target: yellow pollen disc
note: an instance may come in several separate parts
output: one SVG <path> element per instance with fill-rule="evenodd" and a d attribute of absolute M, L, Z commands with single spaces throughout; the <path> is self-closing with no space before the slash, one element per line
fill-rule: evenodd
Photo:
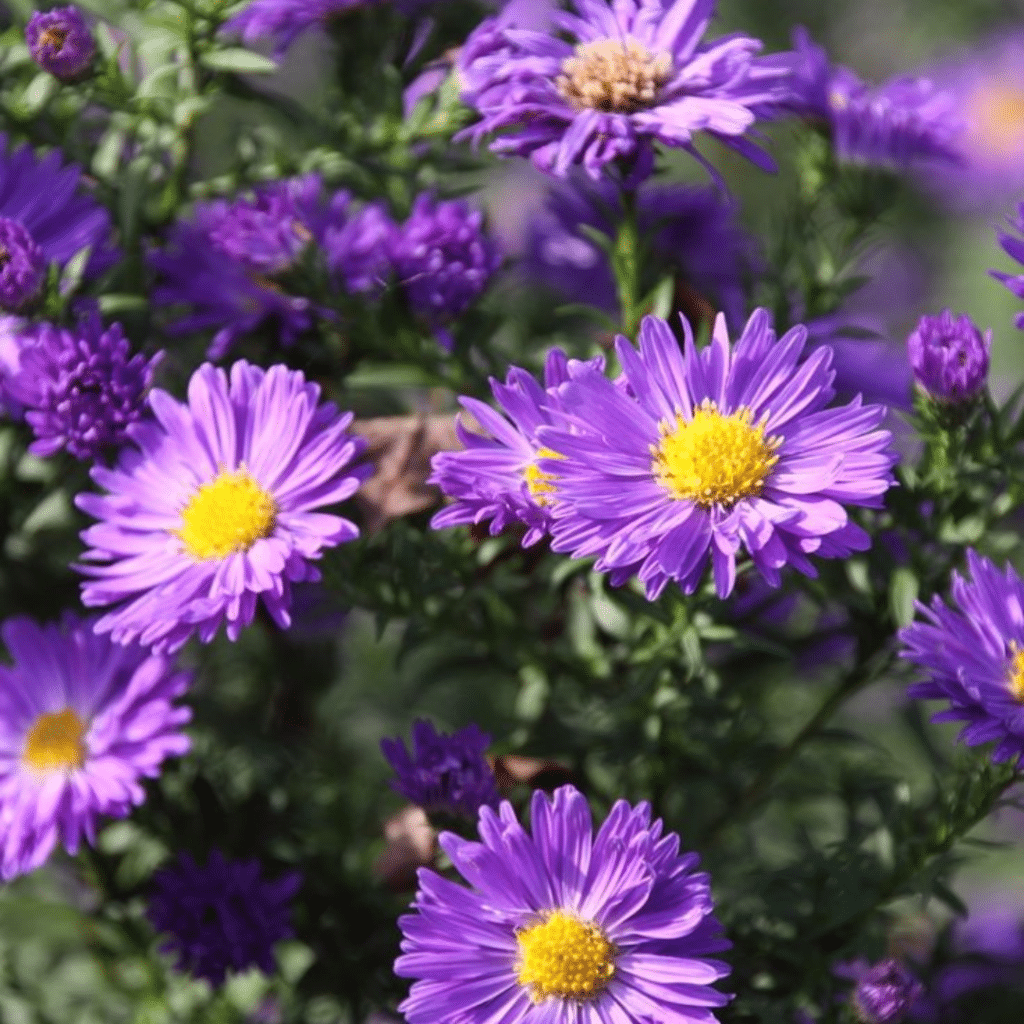
<path fill-rule="evenodd" d="M 517 933 L 519 955 L 517 980 L 522 986 L 531 986 L 531 998 L 538 1003 L 551 996 L 582 999 L 595 995 L 607 985 L 615 971 L 614 958 L 615 948 L 597 925 L 580 921 L 556 909 L 547 914 L 544 921 Z"/>
<path fill-rule="evenodd" d="M 573 55 L 564 61 L 555 85 L 563 98 L 576 110 L 593 109 L 608 112 L 631 113 L 654 105 L 660 88 L 670 76 L 672 69 L 671 55 L 666 52 L 651 54 L 638 40 L 628 37 L 624 39 L 604 39 L 577 45 Z"/>
<path fill-rule="evenodd" d="M 67 708 L 59 712 L 45 713 L 37 718 L 28 734 L 23 754 L 23 762 L 30 767 L 39 771 L 76 769 L 83 766 L 86 752 L 83 740 L 88 725 L 71 709 Z"/>
<path fill-rule="evenodd" d="M 550 505 L 550 500 L 547 496 L 556 490 L 554 482 L 556 478 L 553 474 L 545 472 L 539 469 L 533 461 L 522 471 L 530 494 L 536 503 L 541 506 Z M 561 454 L 547 447 L 540 447 L 536 453 L 536 458 L 565 458 Z"/>
<path fill-rule="evenodd" d="M 706 508 L 715 505 L 731 506 L 741 499 L 758 495 L 778 458 L 776 451 L 782 439 L 764 437 L 764 424 L 752 425 L 750 410 L 742 409 L 730 415 L 721 415 L 714 402 L 704 401 L 688 422 L 678 413 L 675 425 L 662 423 L 663 438 L 658 446 L 652 446 L 652 471 L 659 482 L 676 499 L 691 501 Z"/>
<path fill-rule="evenodd" d="M 1008 672 L 1008 680 L 1010 692 L 1015 699 L 1024 704 L 1024 650 L 1015 643 L 1010 644 L 1012 658 Z"/>
<path fill-rule="evenodd" d="M 40 48 L 47 46 L 51 47 L 55 53 L 60 53 L 69 34 L 67 29 L 57 27 L 53 27 L 44 30 L 40 35 L 38 41 Z"/>
<path fill-rule="evenodd" d="M 969 120 L 975 142 L 997 156 L 1015 156 L 1024 144 L 1024 90 L 1012 84 L 993 83 L 979 89 L 972 98 L 971 107 L 974 117 Z"/>
<path fill-rule="evenodd" d="M 182 524 L 177 533 L 190 553 L 200 559 L 224 558 L 230 553 L 248 550 L 258 539 L 269 536 L 276 523 L 277 507 L 273 497 L 256 482 L 243 467 L 234 471 L 222 471 L 214 481 L 201 486 L 181 513 Z"/>

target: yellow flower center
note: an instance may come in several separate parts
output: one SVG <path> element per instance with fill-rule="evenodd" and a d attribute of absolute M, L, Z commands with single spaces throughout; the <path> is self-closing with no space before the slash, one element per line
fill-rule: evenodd
<path fill-rule="evenodd" d="M 230 553 L 248 550 L 257 540 L 269 536 L 276 523 L 277 507 L 273 497 L 258 484 L 243 467 L 233 471 L 223 470 L 213 482 L 201 486 L 181 513 L 182 526 L 176 532 L 190 553 L 198 559 L 224 558 Z"/>
<path fill-rule="evenodd" d="M 608 112 L 630 113 L 654 105 L 660 88 L 670 76 L 672 69 L 671 55 L 666 52 L 652 54 L 636 39 L 628 37 L 624 39 L 604 39 L 577 45 L 573 55 L 565 59 L 555 85 L 563 98 L 576 110 L 593 109 Z"/>
<path fill-rule="evenodd" d="M 59 54 L 62 50 L 70 30 L 66 28 L 57 26 L 53 26 L 42 31 L 38 38 L 38 45 L 40 49 L 50 47 L 55 54 Z"/>
<path fill-rule="evenodd" d="M 1010 647 L 1012 657 L 1008 673 L 1008 680 L 1010 692 L 1015 699 L 1024 704 L 1024 649 L 1012 641 Z"/>
<path fill-rule="evenodd" d="M 522 986 L 531 986 L 531 997 L 537 1004 L 550 996 L 583 999 L 594 995 L 605 987 L 615 972 L 614 958 L 615 948 L 597 925 L 580 921 L 556 909 L 548 913 L 542 922 L 517 933 L 519 956 L 517 980 Z"/>
<path fill-rule="evenodd" d="M 968 119 L 974 140 L 995 156 L 1014 156 L 1024 144 L 1024 90 L 1014 84 L 996 82 L 988 84 L 977 90 L 972 98 L 971 109 L 974 116 Z"/>
<path fill-rule="evenodd" d="M 556 491 L 554 482 L 556 475 L 540 470 L 534 461 L 526 466 L 523 473 L 530 495 L 539 506 L 546 506 L 550 504 L 550 499 L 546 496 Z M 542 447 L 537 450 L 535 458 L 565 458 L 561 454 L 547 447 Z"/>
<path fill-rule="evenodd" d="M 678 413 L 675 426 L 663 422 L 661 429 L 664 435 L 659 445 L 652 447 L 652 471 L 659 482 L 676 499 L 691 501 L 706 508 L 715 505 L 731 506 L 741 499 L 758 495 L 778 458 L 775 453 L 782 440 L 778 438 L 765 438 L 765 424 L 752 425 L 750 411 L 744 408 L 728 416 L 720 414 L 715 403 L 705 400 L 688 422 Z"/>
<path fill-rule="evenodd" d="M 60 770 L 65 771 L 83 767 L 86 753 L 83 738 L 88 726 L 70 707 L 61 711 L 41 714 L 34 723 L 28 734 L 22 758 L 26 765 L 39 771 Z"/>

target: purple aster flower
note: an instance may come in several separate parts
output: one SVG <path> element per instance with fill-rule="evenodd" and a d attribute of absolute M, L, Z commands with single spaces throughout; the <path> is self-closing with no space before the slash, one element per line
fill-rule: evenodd
<path fill-rule="evenodd" d="M 1008 218 L 1009 231 L 996 232 L 1001 248 L 1013 259 L 1020 264 L 1024 264 L 1024 237 L 1017 237 L 1024 235 L 1024 202 L 1018 206 L 1018 214 L 1016 218 Z M 1024 274 L 1011 274 L 990 269 L 989 274 L 1003 283 L 1018 298 L 1024 299 Z M 1018 328 L 1024 330 L 1024 310 L 1015 317 L 1015 323 Z"/>
<path fill-rule="evenodd" d="M 908 338 L 907 345 L 908 358 L 918 384 L 936 401 L 949 404 L 959 404 L 974 398 L 985 386 L 987 380 L 992 333 L 990 329 L 983 336 L 967 314 L 956 317 L 947 309 L 938 316 L 923 316 Z"/>
<path fill-rule="evenodd" d="M 921 982 L 898 960 L 887 958 L 871 966 L 863 959 L 836 968 L 836 975 L 855 981 L 855 987 L 850 996 L 850 1004 L 858 1020 L 866 1024 L 896 1024 L 904 1020 L 909 1010 L 925 991 Z"/>
<path fill-rule="evenodd" d="M 55 150 L 38 160 L 28 145 L 9 150 L 6 136 L 0 133 L 0 308 L 15 312 L 38 295 L 44 283 L 47 267 L 55 262 L 62 268 L 74 255 L 88 247 L 91 251 L 84 273 L 87 278 L 97 276 L 117 261 L 119 255 L 109 242 L 111 226 L 109 213 L 79 189 L 80 169 L 76 164 L 62 165 L 60 152 Z"/>
<path fill-rule="evenodd" d="M 192 311 L 174 321 L 169 330 L 174 334 L 216 329 L 207 355 L 220 359 L 237 338 L 271 320 L 279 328 L 281 344 L 288 345 L 312 327 L 319 310 L 308 298 L 288 294 L 277 278 L 293 268 L 310 245 L 319 246 L 329 228 L 343 220 L 349 195 L 341 191 L 326 201 L 319 176 L 313 174 L 266 184 L 232 201 L 218 200 L 196 204 L 192 218 L 174 225 L 165 248 L 150 255 L 151 263 L 163 278 L 152 297 L 157 304 L 190 306 Z"/>
<path fill-rule="evenodd" d="M 475 398 L 463 397 L 459 401 L 487 433 L 484 437 L 467 429 L 460 416 L 455 427 L 465 451 L 437 453 L 432 459 L 432 474 L 428 482 L 438 485 L 455 502 L 434 515 L 430 525 L 436 529 L 490 521 L 490 535 L 496 535 L 512 523 L 521 522 L 528 528 L 522 542 L 524 548 L 539 542 L 549 530 L 554 476 L 539 469 L 536 460 L 543 455 L 556 455 L 541 444 L 536 432 L 541 425 L 554 423 L 554 410 L 558 404 L 555 387 L 569 379 L 569 362 L 562 350 L 555 348 L 546 357 L 543 388 L 527 371 L 512 366 L 504 384 L 491 379 L 492 392 L 508 420 Z"/>
<path fill-rule="evenodd" d="M 584 367 L 557 391 L 569 428 L 540 426 L 537 437 L 559 457 L 537 459 L 539 471 L 558 475 L 552 514 L 553 549 L 582 557 L 598 554 L 596 569 L 611 572 L 614 585 L 637 573 L 652 600 L 674 579 L 687 594 L 697 589 L 710 557 L 718 596 L 725 598 L 734 588 L 737 554 L 745 548 L 758 572 L 774 587 L 787 564 L 812 577 L 817 573 L 808 556 L 844 557 L 871 544 L 866 532 L 850 520 L 845 505 L 879 507 L 893 480 L 889 432 L 877 429 L 886 409 L 856 400 L 845 406 L 826 408 L 833 397 L 830 349 L 822 346 L 801 362 L 807 331 L 799 325 L 777 340 L 766 311 L 756 310 L 732 351 L 722 315 L 717 318 L 710 345 L 698 353 L 689 326 L 683 318 L 684 353 L 666 322 L 650 315 L 641 323 L 639 352 L 621 335 L 616 342 L 625 388 Z"/>
<path fill-rule="evenodd" d="M 677 268 L 683 280 L 717 304 L 731 325 L 741 326 L 745 302 L 744 278 L 753 272 L 756 262 L 753 242 L 735 222 L 736 207 L 724 203 L 716 189 L 673 185 L 640 189 L 637 198 L 638 227 L 663 268 Z M 588 303 L 614 315 L 617 311 L 616 287 L 606 252 L 584 232 L 589 227 L 611 237 L 622 217 L 621 193 L 610 181 L 594 184 L 579 175 L 549 191 L 544 211 L 532 221 L 523 266 L 528 277 L 557 289 L 571 301 Z"/>
<path fill-rule="evenodd" d="M 383 203 L 371 203 L 364 206 L 340 224 L 331 226 L 325 231 L 323 243 L 327 258 L 328 267 L 333 276 L 350 293 L 375 293 L 381 291 L 391 275 L 392 267 L 392 255 L 398 235 L 398 230 L 388 213 Z"/>
<path fill-rule="evenodd" d="M 216 849 L 201 867 L 188 852 L 179 853 L 174 864 L 156 871 L 146 913 L 155 931 L 169 935 L 159 951 L 176 955 L 176 969 L 207 980 L 214 988 L 223 984 L 229 971 L 242 972 L 254 966 L 268 976 L 276 972 L 273 944 L 292 936 L 290 903 L 301 886 L 301 875 L 292 871 L 271 882 L 264 878 L 258 860 L 238 861 L 228 860 Z"/>
<path fill-rule="evenodd" d="M 1001 571 L 973 550 L 967 550 L 970 581 L 954 571 L 951 589 L 955 607 L 948 607 L 937 595 L 929 608 L 919 604 L 918 610 L 925 621 L 916 621 L 900 630 L 899 637 L 904 647 L 900 654 L 928 673 L 929 681 L 913 685 L 908 691 L 912 697 L 950 701 L 950 708 L 935 715 L 933 721 L 966 721 L 958 739 L 972 746 L 995 741 L 993 760 L 999 762 L 1020 758 L 1024 749 L 1024 583 L 1009 564 Z"/>
<path fill-rule="evenodd" d="M 773 59 L 790 70 L 789 94 L 780 106 L 798 115 L 824 123 L 830 131 L 836 156 L 845 162 L 903 170 L 912 165 L 943 163 L 959 165 L 961 123 L 952 95 L 925 78 L 899 77 L 875 88 L 865 84 L 851 69 L 831 63 L 824 50 L 812 41 L 805 29 L 796 28 L 793 39 L 795 51 Z"/>
<path fill-rule="evenodd" d="M 20 366 L 21 350 L 25 342 L 26 328 L 26 321 L 20 317 L 0 315 L 0 415 L 19 420 L 24 409 L 11 390 L 11 382 L 17 374 Z"/>
<path fill-rule="evenodd" d="M 43 12 L 37 11 L 30 18 L 26 28 L 25 37 L 33 60 L 42 68 L 60 79 L 69 80 L 75 79 L 88 69 L 95 55 L 96 47 L 92 33 L 81 11 L 76 6 L 67 6 Z"/>
<path fill-rule="evenodd" d="M 229 373 L 205 363 L 192 376 L 185 405 L 158 388 L 150 392 L 149 403 L 156 420 L 134 423 L 127 431 L 133 446 L 123 451 L 116 468 L 93 467 L 92 478 L 109 494 L 79 494 L 76 505 L 100 521 L 81 534 L 89 548 L 79 569 L 87 578 L 81 596 L 86 606 L 116 605 L 95 627 L 123 643 L 137 639 L 160 650 L 177 650 L 194 632 L 207 643 L 225 621 L 232 641 L 253 620 L 258 597 L 281 628 L 288 628 L 292 584 L 321 578 L 309 561 L 319 559 L 324 549 L 355 538 L 359 531 L 348 519 L 316 511 L 351 497 L 371 468 L 348 466 L 366 443 L 346 433 L 353 414 L 340 414 L 332 403 L 319 403 L 320 388 L 280 364 L 266 370 L 239 360 Z"/>
<path fill-rule="evenodd" d="M 191 712 L 172 703 L 188 688 L 190 674 L 176 671 L 171 660 L 137 645 L 120 646 L 93 632 L 92 623 L 67 613 L 58 624 L 40 625 L 26 618 L 7 619 L 0 632 L 13 664 L 0 667 L 0 878 L 6 880 L 41 866 L 58 843 L 74 855 L 83 839 L 93 844 L 98 816 L 124 817 L 146 798 L 140 779 L 156 777 L 165 758 L 185 754 L 190 742 L 181 730 Z"/>
<path fill-rule="evenodd" d="M 563 177 L 572 165 L 581 164 L 593 179 L 601 178 L 603 166 L 615 160 L 631 166 L 634 181 L 645 177 L 652 167 L 655 142 L 685 149 L 706 165 L 695 149 L 694 136 L 703 130 L 766 169 L 775 169 L 766 155 L 751 142 L 747 134 L 754 121 L 782 97 L 786 68 L 756 58 L 761 42 L 735 33 L 707 44 L 702 41 L 715 10 L 715 0 L 622 0 L 611 5 L 601 0 L 574 0 L 576 15 L 557 10 L 552 17 L 554 28 L 567 36 L 518 28 L 509 18 L 488 19 L 471 34 L 458 59 L 464 100 L 481 114 L 481 120 L 462 134 L 477 140 L 492 133 L 502 133 L 490 144 L 494 152 L 527 156 L 541 169 Z"/>
<path fill-rule="evenodd" d="M 421 194 L 415 201 L 409 217 L 396 233 L 393 245 L 393 260 L 396 275 L 415 313 L 422 316 L 434 327 L 440 327 L 464 311 L 483 290 L 502 261 L 497 245 L 484 231 L 482 213 L 461 200 L 439 201 L 429 194 Z"/>
<path fill-rule="evenodd" d="M 68 330 L 45 323 L 34 327 L 30 338 L 21 347 L 19 368 L 8 383 L 8 390 L 25 411 L 25 418 L 37 437 L 28 450 L 45 458 L 64 448 L 78 459 L 96 459 L 109 447 L 120 444 L 129 425 L 142 418 L 147 393 L 162 352 L 148 359 L 140 354 L 132 355 L 130 345 L 118 323 L 105 330 L 96 312 L 85 319 L 77 329 Z"/>
<path fill-rule="evenodd" d="M 375 2 L 375 0 L 255 0 L 221 27 L 223 31 L 240 35 L 245 44 L 251 48 L 258 40 L 266 38 L 274 39 L 274 60 L 281 60 L 294 41 L 307 30 L 359 7 Z"/>
<path fill-rule="evenodd" d="M 651 822 L 649 805 L 617 801 L 595 836 L 587 799 L 572 786 L 563 786 L 551 796 L 536 790 L 531 803 L 532 836 L 520 825 L 510 804 L 480 808 L 479 843 L 444 832 L 438 841 L 469 886 L 459 885 L 425 868 L 420 870 L 414 913 L 398 919 L 404 938 L 395 973 L 416 979 L 401 1009 L 410 1024 L 434 1024 L 438 1021 L 484 1022 L 501 1020 L 505 1024 L 606 1024 L 610 1022 L 670 1020 L 679 1024 L 716 1024 L 715 1010 L 731 998 L 711 986 L 730 971 L 727 964 L 709 955 L 731 948 L 714 916 L 708 874 L 698 871 L 698 854 L 679 854 L 679 836 L 662 833 L 662 821 Z"/>
<path fill-rule="evenodd" d="M 409 751 L 401 738 L 381 740 L 381 750 L 397 776 L 391 783 L 392 788 L 429 813 L 460 815 L 474 820 L 481 806 L 498 807 L 498 793 L 494 773 L 484 756 L 491 739 L 473 723 L 451 735 L 438 733 L 430 722 L 418 719 L 413 725 L 413 751 Z"/>

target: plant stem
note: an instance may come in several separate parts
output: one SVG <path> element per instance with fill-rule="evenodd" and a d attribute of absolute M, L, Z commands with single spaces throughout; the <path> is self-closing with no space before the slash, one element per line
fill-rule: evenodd
<path fill-rule="evenodd" d="M 635 190 L 624 186 L 622 190 L 622 219 L 619 226 L 612 255 L 613 272 L 616 280 L 622 328 L 623 333 L 631 339 L 635 338 L 641 314 L 639 307 L 640 243 Z"/>

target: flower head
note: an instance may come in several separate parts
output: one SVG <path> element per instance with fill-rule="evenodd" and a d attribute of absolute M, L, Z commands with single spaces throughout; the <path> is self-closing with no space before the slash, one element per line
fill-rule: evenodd
<path fill-rule="evenodd" d="M 794 51 L 774 60 L 790 69 L 789 92 L 781 107 L 799 115 L 824 123 L 830 131 L 836 156 L 844 162 L 903 170 L 913 165 L 960 164 L 960 122 L 953 96 L 928 79 L 901 76 L 875 88 L 866 84 L 851 69 L 831 63 L 823 48 L 814 43 L 803 28 L 794 31 Z"/>
<path fill-rule="evenodd" d="M 428 812 L 440 812 L 474 819 L 481 806 L 497 807 L 498 795 L 494 773 L 484 756 L 491 738 L 472 724 L 450 735 L 438 733 L 429 721 L 417 720 L 413 726 L 413 751 L 409 752 L 403 740 L 386 738 L 381 741 L 382 752 L 397 775 L 391 787 Z"/>
<path fill-rule="evenodd" d="M 349 197 L 343 191 L 326 200 L 319 175 L 309 175 L 267 183 L 229 202 L 221 199 L 196 204 L 191 220 L 179 221 L 172 229 L 165 247 L 151 254 L 150 261 L 162 278 L 152 297 L 158 305 L 183 306 L 190 311 L 171 322 L 170 331 L 175 334 L 215 329 L 208 355 L 212 358 L 220 358 L 238 338 L 271 321 L 279 328 L 281 344 L 289 345 L 312 326 L 319 309 L 306 297 L 290 294 L 280 277 L 293 269 L 309 247 L 319 248 L 329 228 L 343 220 Z"/>
<path fill-rule="evenodd" d="M 707 44 L 703 39 L 715 10 L 715 0 L 626 0 L 610 5 L 602 0 L 574 0 L 576 13 L 558 12 L 553 15 L 554 28 L 565 35 L 519 29 L 507 18 L 486 20 L 469 38 L 458 60 L 464 100 L 479 112 L 482 120 L 464 132 L 475 140 L 497 132 L 492 151 L 527 156 L 541 169 L 563 177 L 573 165 L 581 164 L 592 178 L 599 179 L 606 164 L 617 160 L 631 165 L 634 179 L 645 177 L 652 167 L 654 142 L 695 152 L 694 137 L 703 130 L 770 170 L 771 163 L 746 135 L 757 117 L 780 96 L 785 69 L 757 59 L 762 43 L 736 33 Z"/>
<path fill-rule="evenodd" d="M 205 363 L 193 374 L 184 405 L 159 388 L 150 392 L 149 403 L 156 421 L 135 423 L 127 430 L 132 446 L 122 452 L 116 468 L 93 467 L 92 478 L 109 494 L 80 494 L 77 506 L 101 521 L 81 534 L 89 548 L 78 568 L 86 577 L 81 598 L 87 606 L 117 605 L 99 620 L 96 628 L 122 643 L 138 639 L 161 650 L 176 650 L 194 633 L 208 643 L 224 622 L 233 641 L 253 619 L 258 598 L 282 629 L 290 624 L 291 585 L 321 578 L 310 562 L 320 558 L 324 549 L 355 538 L 359 531 L 349 520 L 317 510 L 351 497 L 370 468 L 348 466 L 365 444 L 346 432 L 352 417 L 319 400 L 320 390 L 300 373 L 279 365 L 266 370 L 239 360 L 229 373 Z"/>
<path fill-rule="evenodd" d="M 57 624 L 40 625 L 26 618 L 7 619 L 0 631 L 12 664 L 0 667 L 0 878 L 5 880 L 41 866 L 58 843 L 74 855 L 83 839 L 93 843 L 98 816 L 124 817 L 146 798 L 140 779 L 158 776 L 164 758 L 185 754 L 190 742 L 181 729 L 191 716 L 189 710 L 173 704 L 186 690 L 190 675 L 175 670 L 171 660 L 137 645 L 120 646 L 93 632 L 93 622 L 68 614 Z"/>
<path fill-rule="evenodd" d="M 991 345 L 991 329 L 983 336 L 967 314 L 955 317 L 948 309 L 938 316 L 924 316 L 908 338 L 907 345 L 908 356 L 917 383 L 936 401 L 951 404 L 960 404 L 973 398 L 985 387 L 989 366 L 989 353 Z"/>
<path fill-rule="evenodd" d="M 730 948 L 714 915 L 707 874 L 698 871 L 697 854 L 680 855 L 677 835 L 663 835 L 661 821 L 651 822 L 649 805 L 617 801 L 595 836 L 587 799 L 572 786 L 563 786 L 551 796 L 536 790 L 531 803 L 531 835 L 520 825 L 510 804 L 480 808 L 478 843 L 443 832 L 438 841 L 469 886 L 465 887 L 422 868 L 413 914 L 398 919 L 404 937 L 395 972 L 416 979 L 401 1009 L 410 1024 L 431 1024 L 440 1020 L 483 1021 L 500 1019 L 508 1024 L 572 1021 L 582 1024 L 604 1024 L 608 1021 L 671 1020 L 684 1024 L 715 1024 L 713 1009 L 729 1001 L 711 985 L 729 972 L 728 966 L 711 955 Z"/>
<path fill-rule="evenodd" d="M 75 5 L 34 12 L 27 25 L 25 35 L 32 58 L 38 65 L 58 78 L 68 80 L 76 78 L 88 69 L 95 55 L 96 47 L 92 33 L 81 11 Z"/>
<path fill-rule="evenodd" d="M 432 457 L 432 474 L 428 482 L 436 484 L 454 503 L 435 514 L 430 525 L 436 529 L 490 520 L 490 533 L 495 536 L 512 523 L 521 522 L 528 528 L 522 542 L 524 547 L 537 543 L 550 529 L 550 510 L 555 476 L 538 468 L 538 457 L 556 454 L 545 449 L 536 432 L 542 424 L 552 424 L 557 403 L 555 388 L 569 378 L 569 362 L 561 349 L 553 349 L 546 358 L 543 388 L 528 372 L 512 366 L 504 384 L 492 379 L 492 392 L 508 420 L 477 399 L 462 397 L 459 401 L 487 433 L 483 436 L 467 429 L 460 417 L 456 429 L 465 451 L 441 452 Z"/>
<path fill-rule="evenodd" d="M 837 974 L 855 981 L 855 987 L 850 996 L 850 1004 L 857 1019 L 865 1024 L 896 1024 L 904 1020 L 909 1009 L 923 994 L 924 988 L 920 981 L 898 960 L 887 958 L 871 966 L 862 959 L 836 970 Z"/>
<path fill-rule="evenodd" d="M 745 303 L 744 280 L 756 263 L 753 243 L 736 223 L 734 207 L 726 204 L 714 188 L 671 185 L 641 188 L 637 197 L 637 216 L 640 235 L 648 240 L 660 266 L 677 269 L 681 282 L 695 289 L 713 308 L 723 310 L 729 323 L 741 326 Z M 621 216 L 621 193 L 610 182 L 594 183 L 577 175 L 550 191 L 543 212 L 531 222 L 523 266 L 530 279 L 557 289 L 571 301 L 585 302 L 614 313 L 617 305 L 615 283 L 606 252 L 584 231 L 589 227 L 611 236 Z"/>
<path fill-rule="evenodd" d="M 7 389 L 25 410 L 25 418 L 37 437 L 28 450 L 43 457 L 65 448 L 78 459 L 94 459 L 123 440 L 128 426 L 142 417 L 153 374 L 162 352 L 149 359 L 133 353 L 118 323 L 105 330 L 96 313 L 71 330 L 44 324 L 34 327 L 22 343 L 18 372 L 12 376 Z"/>
<path fill-rule="evenodd" d="M 253 0 L 248 6 L 224 24 L 222 31 L 239 35 L 247 46 L 252 47 L 259 39 L 270 38 L 274 43 L 274 56 L 276 60 L 281 60 L 294 41 L 307 30 L 358 7 L 367 5 L 375 0 Z"/>
<path fill-rule="evenodd" d="M 74 255 L 88 247 L 91 251 L 84 270 L 85 277 L 96 276 L 111 266 L 119 256 L 109 241 L 111 226 L 109 213 L 79 189 L 80 171 L 77 165 L 62 165 L 60 152 L 55 150 L 38 160 L 28 145 L 9 150 L 6 136 L 0 134 L 0 308 L 13 313 L 30 303 L 41 292 L 48 266 L 55 262 L 62 268 Z"/>
<path fill-rule="evenodd" d="M 710 345 L 698 353 L 685 320 L 683 353 L 667 322 L 647 316 L 640 327 L 639 352 L 622 336 L 615 345 L 623 370 L 623 387 L 584 367 L 557 390 L 567 426 L 540 426 L 537 437 L 559 457 L 538 459 L 539 470 L 558 475 L 552 510 L 553 549 L 582 557 L 598 554 L 597 566 L 619 584 L 636 572 L 653 600 L 672 579 L 688 594 L 698 587 L 710 558 L 719 597 L 729 596 L 735 583 L 737 555 L 745 548 L 758 572 L 774 587 L 787 564 L 810 576 L 817 574 L 808 556 L 841 557 L 869 546 L 869 536 L 849 518 L 845 505 L 879 507 L 893 480 L 889 432 L 877 429 L 886 412 L 883 406 L 864 406 L 858 398 L 846 406 L 827 407 L 833 396 L 830 350 L 823 346 L 801 361 L 807 331 L 798 325 L 778 340 L 763 309 L 752 315 L 735 347 L 731 349 L 723 317 L 718 316 Z"/>
<path fill-rule="evenodd" d="M 382 203 L 369 203 L 349 216 L 342 224 L 330 226 L 325 232 L 323 243 L 330 272 L 350 293 L 375 293 L 381 290 L 391 275 L 393 255 L 399 231 Z"/>
<path fill-rule="evenodd" d="M 995 741 L 993 761 L 1002 762 L 1021 757 L 1024 747 L 1024 583 L 1010 565 L 1002 571 L 971 549 L 966 553 L 970 579 L 953 572 L 951 591 L 955 607 L 948 607 L 939 596 L 934 597 L 930 607 L 917 606 L 924 621 L 914 621 L 898 633 L 903 647 L 901 654 L 928 674 L 928 681 L 913 685 L 908 692 L 915 698 L 949 700 L 950 707 L 933 716 L 935 721 L 966 721 L 959 738 L 971 746 Z"/>
<path fill-rule="evenodd" d="M 398 282 L 403 287 L 413 311 L 435 326 L 440 326 L 462 313 L 483 290 L 502 261 L 496 243 L 484 231 L 482 213 L 461 200 L 439 201 L 429 194 L 421 194 L 415 201 L 409 217 L 396 232 L 393 243 L 393 263 Z"/>
<path fill-rule="evenodd" d="M 269 976 L 276 970 L 272 945 L 292 936 L 290 903 L 301 885 L 301 875 L 290 872 L 271 882 L 263 877 L 258 860 L 240 861 L 227 860 L 217 849 L 210 854 L 206 864 L 201 866 L 186 852 L 180 853 L 173 864 L 156 872 L 146 914 L 155 930 L 168 936 L 160 952 L 176 954 L 176 969 L 207 980 L 214 988 L 222 985 L 229 971 L 242 972 L 254 966 Z"/>

